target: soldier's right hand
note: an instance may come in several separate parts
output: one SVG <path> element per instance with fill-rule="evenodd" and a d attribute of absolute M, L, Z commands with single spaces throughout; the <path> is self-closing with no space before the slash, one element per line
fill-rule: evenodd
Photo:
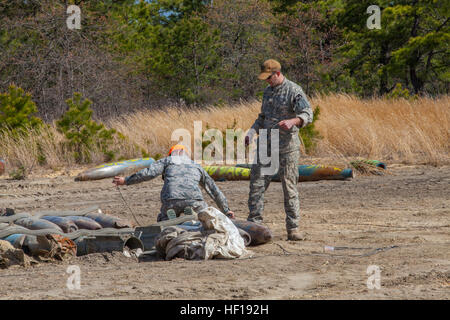
<path fill-rule="evenodd" d="M 125 179 L 124 177 L 116 176 L 115 176 L 113 181 L 113 185 L 114 184 L 117 186 L 121 185 L 125 185 Z"/>

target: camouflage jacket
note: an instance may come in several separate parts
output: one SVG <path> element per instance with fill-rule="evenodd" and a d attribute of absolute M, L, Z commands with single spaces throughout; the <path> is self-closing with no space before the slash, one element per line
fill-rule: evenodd
<path fill-rule="evenodd" d="M 136 184 L 137 183 L 150 180 L 160 175 L 163 175 L 164 183 L 161 193 L 161 202 L 164 203 L 168 200 L 196 200 L 203 201 L 203 196 L 199 186 L 200 184 L 216 203 L 219 208 L 223 213 L 227 213 L 229 209 L 226 198 L 217 186 L 214 181 L 202 167 L 187 157 L 167 157 L 154 162 L 147 168 L 140 171 L 130 176 L 126 177 L 125 181 L 126 185 Z"/>
<path fill-rule="evenodd" d="M 293 82 L 285 78 L 281 84 L 275 87 L 268 86 L 264 91 L 261 112 L 252 127 L 258 134 L 259 129 L 267 129 L 270 138 L 270 129 L 279 129 L 279 147 L 280 153 L 285 153 L 299 150 L 300 142 L 298 135 L 299 128 L 295 125 L 289 130 L 284 130 L 275 125 L 280 121 L 297 117 L 303 119 L 302 128 L 312 122 L 313 118 L 313 112 L 309 102 L 301 87 Z"/>

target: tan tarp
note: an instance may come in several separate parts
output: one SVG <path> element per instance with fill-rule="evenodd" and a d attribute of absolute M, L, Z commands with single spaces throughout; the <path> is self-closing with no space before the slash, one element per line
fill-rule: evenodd
<path fill-rule="evenodd" d="M 237 229 L 230 219 L 218 210 L 212 207 L 209 207 L 203 211 L 198 213 L 198 218 L 206 231 L 200 232 L 190 232 L 175 226 L 166 228 L 160 233 L 156 239 L 156 248 L 159 254 L 167 260 L 170 260 L 177 257 L 192 260 L 198 259 L 205 260 L 215 258 L 221 258 L 230 259 L 247 257 L 251 255 L 251 252 L 245 249 L 245 244 Z"/>

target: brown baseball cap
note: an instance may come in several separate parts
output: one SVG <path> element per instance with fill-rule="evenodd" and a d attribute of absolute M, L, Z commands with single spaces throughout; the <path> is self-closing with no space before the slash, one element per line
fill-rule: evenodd
<path fill-rule="evenodd" d="M 261 66 L 261 72 L 258 77 L 258 79 L 262 80 L 266 80 L 273 72 L 277 71 L 281 71 L 281 66 L 279 62 L 273 59 L 268 59 L 270 60 L 266 60 Z"/>

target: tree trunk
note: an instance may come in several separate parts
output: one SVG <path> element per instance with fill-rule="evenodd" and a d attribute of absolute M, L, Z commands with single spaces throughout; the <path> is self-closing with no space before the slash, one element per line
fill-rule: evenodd
<path fill-rule="evenodd" d="M 387 89 L 388 83 L 388 76 L 387 72 L 384 68 L 383 70 L 379 80 L 379 95 L 381 96 L 389 92 L 388 87 Z M 381 47 L 381 53 L 380 51 L 379 61 L 383 68 L 389 63 L 389 59 L 388 55 L 389 51 L 389 46 L 387 43 L 383 43 Z"/>
<path fill-rule="evenodd" d="M 411 83 L 412 83 L 414 89 L 414 93 L 416 94 L 420 94 L 423 88 L 424 82 L 424 81 L 417 76 L 416 69 L 416 65 L 411 65 L 410 63 L 409 67 Z"/>
<path fill-rule="evenodd" d="M 420 60 L 420 55 L 418 51 L 416 51 L 412 54 L 415 54 L 415 58 L 414 61 L 409 64 L 409 70 L 411 82 L 413 86 L 415 94 L 419 94 L 423 87 L 423 80 L 418 77 L 417 75 L 416 68 Z M 414 20 L 411 32 L 411 38 L 413 38 L 417 36 L 417 32 L 419 24 L 419 17 L 415 11 L 414 16 Z M 413 1 L 413 6 L 417 5 L 417 1 Z"/>

